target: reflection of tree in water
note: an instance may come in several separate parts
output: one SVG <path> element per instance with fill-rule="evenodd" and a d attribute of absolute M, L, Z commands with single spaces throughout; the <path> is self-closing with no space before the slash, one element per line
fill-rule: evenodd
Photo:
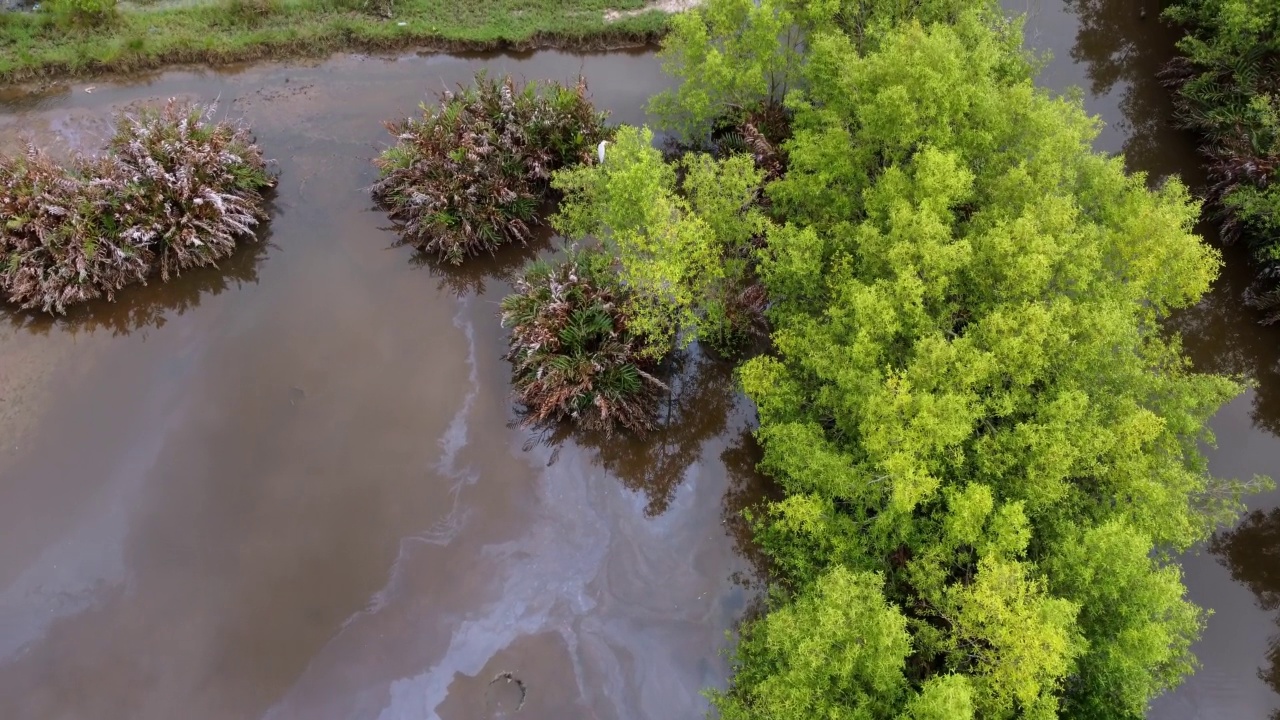
<path fill-rule="evenodd" d="M 753 540 L 752 526 L 745 513 L 762 513 L 766 502 L 781 498 L 779 487 L 756 469 L 762 454 L 754 435 L 753 413 L 742 411 L 750 405 L 737 391 L 730 362 L 706 356 L 696 345 L 688 352 L 677 356 L 664 374 L 672 391 L 664 400 L 659 427 L 643 439 L 620 433 L 608 438 L 600 433 L 584 433 L 567 421 L 540 429 L 526 444 L 526 450 L 540 442 L 554 447 L 551 463 L 567 440 L 595 451 L 599 463 L 629 490 L 644 493 L 647 501 L 644 514 L 653 518 L 667 511 L 689 467 L 701 458 L 705 442 L 724 436 L 728 443 L 719 456 L 727 478 L 719 516 L 725 533 L 731 537 L 736 553 L 748 561 L 752 570 L 734 573 L 730 580 L 749 590 L 763 590 L 768 578 L 769 560 Z M 754 617 L 764 609 L 764 593 L 755 593 L 742 619 Z M 730 422 L 741 423 L 735 431 L 730 429 Z"/>
<path fill-rule="evenodd" d="M 544 430 L 531 442 L 543 442 L 557 448 L 571 437 L 578 445 L 594 450 L 601 465 L 632 491 L 644 493 L 647 497 L 646 516 L 655 517 L 666 511 L 689 467 L 700 457 L 703 444 L 724 432 L 736 399 L 730 364 L 708 358 L 695 347 L 673 360 L 666 380 L 672 391 L 662 400 L 658 427 L 642 439 L 622 432 L 606 438 L 602 433 L 582 433 L 571 423 L 560 423 Z"/>
<path fill-rule="evenodd" d="M 9 324 L 26 332 L 44 335 L 55 325 L 72 333 L 108 331 L 115 335 L 126 335 L 138 330 L 162 327 L 172 317 L 181 315 L 197 306 L 205 296 L 218 295 L 229 288 L 257 282 L 259 267 L 270 251 L 270 221 L 258 226 L 257 240 L 241 243 L 230 257 L 222 260 L 215 266 L 192 268 L 164 283 L 158 276 L 149 279 L 148 285 L 129 285 L 116 292 L 114 303 L 101 298 L 70 307 L 64 316 L 52 317 L 43 313 L 4 309 L 3 314 Z"/>
<path fill-rule="evenodd" d="M 1180 33 L 1160 20 L 1161 0 L 1065 0 L 1080 20 L 1071 58 L 1085 67 L 1093 95 L 1107 95 L 1119 85 L 1126 86 L 1120 106 L 1130 131 L 1123 147 L 1130 170 L 1147 170 L 1154 178 L 1178 172 L 1190 185 L 1202 182 L 1201 159 L 1190 150 L 1191 136 L 1170 127 L 1172 108 L 1171 97 L 1156 76 L 1175 51 L 1174 45 Z M 1259 327 L 1256 315 L 1243 306 L 1242 296 L 1252 280 L 1249 258 L 1237 248 L 1228 248 L 1222 276 L 1200 304 L 1179 314 L 1167 325 L 1183 335 L 1185 347 L 1199 371 L 1238 375 L 1256 382 L 1253 415 L 1255 424 L 1273 433 L 1280 433 L 1280 328 Z M 1204 222 L 1199 230 L 1211 244 L 1217 245 L 1216 228 Z"/>
<path fill-rule="evenodd" d="M 539 233 L 526 245 L 515 244 L 500 248 L 494 254 L 474 257 L 457 266 L 439 260 L 436 255 L 416 250 L 410 259 L 411 266 L 425 268 L 431 276 L 438 279 L 438 287 L 459 296 L 470 294 L 481 295 L 485 293 L 488 282 L 510 283 L 515 274 L 539 255 L 550 248 L 550 233 Z"/>
<path fill-rule="evenodd" d="M 1256 315 L 1243 306 L 1240 298 L 1253 279 L 1244 247 L 1229 247 L 1224 252 L 1225 266 L 1220 277 L 1210 292 L 1195 306 L 1179 313 L 1166 325 L 1181 334 L 1187 354 L 1193 359 L 1196 370 L 1244 377 L 1254 383 L 1251 415 L 1255 425 L 1273 434 L 1280 435 L 1280 326 L 1263 327 L 1256 322 Z"/>
<path fill-rule="evenodd" d="M 668 380 L 671 391 L 661 402 L 659 427 L 643 439 L 617 435 L 610 439 L 597 435 L 581 439 L 582 444 L 598 449 L 600 463 L 630 490 L 645 493 L 648 499 L 646 515 L 658 516 L 667 509 L 688 468 L 699 458 L 704 442 L 723 433 L 736 397 L 731 370 L 728 364 L 710 359 L 694 350 L 676 363 Z"/>
<path fill-rule="evenodd" d="M 1162 0 L 1066 0 L 1067 7 L 1074 11 L 1079 21 L 1075 43 L 1070 52 L 1071 59 L 1085 67 L 1091 95 L 1102 96 L 1111 93 L 1119 83 L 1126 87 L 1120 103 L 1123 119 L 1116 124 L 1128 133 L 1123 146 L 1129 169 L 1146 171 L 1154 177 L 1192 172 L 1198 178 L 1199 159 L 1190 152 L 1188 136 L 1171 127 L 1172 105 L 1169 93 L 1159 82 L 1157 74 L 1173 55 L 1179 31 L 1161 21 Z M 1170 151 L 1185 147 L 1185 152 Z"/>
<path fill-rule="evenodd" d="M 430 275 L 439 279 L 439 288 L 447 290 L 459 296 L 470 294 L 482 295 L 486 290 L 486 282 L 493 281 L 509 284 L 516 273 L 543 253 L 551 248 L 554 233 L 547 223 L 532 228 L 533 236 L 526 244 L 514 243 L 499 248 L 492 254 L 468 258 L 458 266 L 440 260 L 436 254 L 416 250 L 410 260 L 411 266 L 427 269 Z M 542 217 L 549 217 L 551 211 L 549 207 L 544 209 Z M 385 229 L 398 232 L 397 228 L 391 227 Z"/>
<path fill-rule="evenodd" d="M 753 540 L 752 524 L 747 517 L 748 512 L 757 515 L 764 510 L 764 503 L 782 498 L 780 488 L 756 469 L 762 457 L 762 452 L 754 436 L 754 424 L 748 424 L 741 429 L 738 435 L 720 456 L 728 477 L 728 484 L 722 505 L 722 522 L 727 532 L 733 539 L 738 554 L 750 561 L 755 577 L 734 577 L 739 584 L 749 587 L 766 582 L 769 576 L 770 566 L 768 557 Z"/>
<path fill-rule="evenodd" d="M 1266 611 L 1280 610 L 1280 507 L 1267 512 L 1254 511 L 1246 515 L 1235 529 L 1215 534 L 1208 548 L 1230 572 L 1233 579 L 1249 588 L 1256 595 L 1259 606 Z M 1258 677 L 1280 694 L 1280 636 L 1272 636 L 1267 654 L 1268 666 L 1258 670 Z M 1280 720 L 1280 709 L 1271 714 L 1272 720 Z"/>

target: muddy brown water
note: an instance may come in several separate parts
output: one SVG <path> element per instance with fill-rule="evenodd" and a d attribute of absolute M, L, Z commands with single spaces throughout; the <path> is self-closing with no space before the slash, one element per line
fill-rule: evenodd
<path fill-rule="evenodd" d="M 756 559 L 736 514 L 768 489 L 755 472 L 750 413 L 724 366 L 695 356 L 676 372 L 666 428 L 646 442 L 527 432 L 513 426 L 495 306 L 512 271 L 549 245 L 513 249 L 462 271 L 445 271 L 401 248 L 360 189 L 374 179 L 368 160 L 387 139 L 378 122 L 410 113 L 427 91 L 465 80 L 480 67 L 563 80 L 584 71 L 598 102 L 622 122 L 644 122 L 643 101 L 665 83 L 651 54 L 540 54 L 495 58 L 341 56 L 305 66 L 260 65 L 219 72 L 182 71 L 0 95 L 0 144 L 11 147 L 25 133 L 63 152 L 100 146 L 111 110 L 176 95 L 220 100 L 229 114 L 247 117 L 283 174 L 265 239 L 213 270 L 189 273 L 175 283 L 128 290 L 115 305 L 97 304 L 56 322 L 0 309 L 0 718 L 691 718 L 706 710 L 697 690 L 725 681 L 724 636 L 756 596 Z M 1202 183 L 1192 139 L 1170 126 L 1168 97 L 1153 79 L 1177 35 L 1157 23 L 1155 1 L 1006 2 L 1009 10 L 1028 13 L 1028 44 L 1054 52 L 1040 79 L 1051 88 L 1082 87 L 1087 108 L 1105 121 L 1098 149 L 1126 153 L 1130 169 Z M 1152 707 L 1151 719 L 1268 718 L 1280 707 L 1280 492 L 1251 497 L 1246 521 L 1183 559 L 1191 598 L 1215 612 L 1196 651 L 1204 667 Z M 1198 368 L 1249 376 L 1257 385 L 1213 418 L 1220 445 L 1209 453 L 1216 474 L 1280 474 L 1280 329 L 1258 327 L 1238 303 L 1250 275 L 1241 250 L 1228 248 L 1223 276 L 1205 301 L 1173 321 Z"/>
<path fill-rule="evenodd" d="M 215 268 L 122 293 L 118 304 L 97 303 L 56 322 L 5 309 L 0 322 L 0 718 L 186 719 L 271 718 L 688 718 L 706 711 L 700 689 L 724 683 L 726 634 L 757 594 L 737 512 L 761 492 L 746 408 L 725 366 L 694 356 L 676 376 L 665 429 L 647 441 L 533 434 L 514 426 L 497 307 L 511 272 L 546 247 L 546 241 L 456 270 L 443 270 L 399 247 L 363 190 L 375 177 L 368 160 L 389 140 L 381 122 L 411 113 L 428 92 L 468 80 L 477 69 L 565 81 L 584 71 L 597 102 L 624 123 L 644 122 L 643 102 L 665 83 L 651 54 L 577 55 L 547 52 L 517 57 L 339 57 L 306 66 L 263 65 L 217 72 L 173 71 L 122 81 L 65 84 L 35 95 L 9 93 L 0 108 L 0 140 L 11 145 L 23 133 L 61 150 L 100 146 L 111 110 L 176 95 L 219 101 L 224 112 L 248 119 L 283 176 L 264 241 Z"/>

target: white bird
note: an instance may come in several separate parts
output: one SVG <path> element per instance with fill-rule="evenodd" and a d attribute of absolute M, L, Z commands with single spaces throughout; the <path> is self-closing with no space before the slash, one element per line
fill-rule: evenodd
<path fill-rule="evenodd" d="M 606 146 L 610 142 L 606 140 L 600 142 L 598 146 L 598 161 L 602 164 L 605 160 L 605 150 Z"/>

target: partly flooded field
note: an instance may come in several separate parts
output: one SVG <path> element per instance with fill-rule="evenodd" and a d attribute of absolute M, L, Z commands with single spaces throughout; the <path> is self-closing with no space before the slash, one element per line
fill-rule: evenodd
<path fill-rule="evenodd" d="M 369 160 L 389 138 L 380 123 L 411 113 L 427 93 L 468 80 L 480 68 L 564 81 L 585 72 L 597 103 L 623 122 L 643 123 L 643 102 L 665 82 L 652 55 L 581 56 L 543 52 L 518 58 L 340 57 L 308 67 L 266 65 L 223 72 L 171 72 L 119 82 L 76 83 L 33 96 L 9 94 L 0 106 L 0 137 L 10 149 L 21 133 L 61 150 L 100 146 L 112 110 L 173 96 L 220 101 L 223 111 L 251 122 L 267 154 L 278 159 L 282 178 L 263 241 L 218 267 L 122 293 L 117 304 L 96 303 L 57 322 L 4 309 L 0 326 L 0 718 L 497 718 L 515 710 L 530 718 L 688 718 L 705 712 L 699 689 L 725 681 L 725 635 L 755 595 L 737 511 L 762 491 L 745 408 L 725 367 L 694 357 L 678 377 L 666 430 L 646 441 L 535 436 L 514 426 L 497 307 L 510 273 L 550 244 L 514 249 L 460 271 L 443 271 L 400 247 L 363 189 L 375 178 Z"/>

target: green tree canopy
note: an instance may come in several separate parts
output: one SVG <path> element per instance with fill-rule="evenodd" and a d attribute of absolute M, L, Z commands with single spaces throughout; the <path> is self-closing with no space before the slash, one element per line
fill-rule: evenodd
<path fill-rule="evenodd" d="M 766 103 L 782 101 L 789 91 L 801 88 L 805 82 L 806 40 L 816 34 L 838 30 L 862 51 L 868 50 L 895 25 L 912 17 L 924 22 L 954 22 L 970 9 L 982 5 L 994 19 L 998 6 L 985 0 L 718 0 L 707 3 L 700 10 L 676 15 L 660 56 L 666 72 L 682 82 L 675 88 L 656 95 L 650 109 L 661 117 L 666 127 L 684 137 L 697 137 L 707 132 L 714 121 L 749 111 Z"/>
<path fill-rule="evenodd" d="M 724 720 L 759 718 L 830 718 L 834 720 L 864 720 L 890 716 L 907 691 L 903 667 L 911 646 L 904 615 L 882 597 L 880 576 L 869 573 L 855 573 L 838 565 L 814 583 L 811 594 L 773 612 L 749 629 L 739 648 L 739 657 L 745 661 L 738 683 L 749 690 L 724 699 L 720 707 Z"/>
<path fill-rule="evenodd" d="M 726 321 L 725 306 L 746 271 L 743 252 L 754 237 L 764 232 L 764 216 L 753 204 L 764 177 L 747 154 L 718 160 L 704 154 L 687 154 L 676 167 L 665 163 L 648 128 L 623 127 L 607 151 L 607 162 L 557 171 L 552 184 L 566 195 L 552 224 L 566 236 L 577 239 L 595 237 L 619 259 L 620 279 L 629 290 L 631 327 L 648 338 L 652 355 L 663 356 L 678 336 L 685 344 L 698 337 L 716 337 Z"/>
<path fill-rule="evenodd" d="M 771 73 L 785 76 L 793 135 L 785 146 L 789 169 L 765 188 L 772 217 L 757 269 L 769 296 L 774 352 L 745 363 L 739 377 L 759 411 L 763 464 L 787 492 L 758 522 L 759 538 L 776 562 L 779 582 L 771 613 L 743 631 L 732 688 L 713 697 L 725 718 L 1141 718 L 1151 697 L 1175 685 L 1195 664 L 1189 650 L 1204 614 L 1187 600 L 1173 557 L 1239 511 L 1240 485 L 1211 477 L 1198 447 L 1213 441 L 1206 420 L 1241 388 L 1231 378 L 1195 373 L 1160 323 L 1172 311 L 1196 303 L 1216 276 L 1220 258 L 1191 231 L 1200 209 L 1177 179 L 1151 191 L 1145 177 L 1090 149 L 1099 125 L 1077 102 L 1036 89 L 1017 26 L 972 3 L 923 3 L 909 4 L 712 0 L 705 12 L 681 20 L 665 52 L 684 84 L 658 102 L 681 132 L 773 96 Z M 675 231 L 688 215 L 662 206 L 674 181 L 655 166 L 644 174 L 659 190 L 631 195 L 652 237 Z"/>

